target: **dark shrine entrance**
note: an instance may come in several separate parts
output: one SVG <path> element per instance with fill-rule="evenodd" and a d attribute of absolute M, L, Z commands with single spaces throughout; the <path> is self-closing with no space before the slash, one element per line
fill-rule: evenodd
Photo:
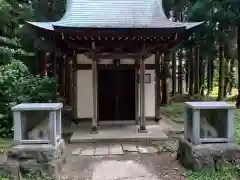
<path fill-rule="evenodd" d="M 130 120 L 135 120 L 135 70 L 133 69 L 131 70 L 99 70 L 98 77 L 98 115 L 100 121 L 107 121 Z"/>

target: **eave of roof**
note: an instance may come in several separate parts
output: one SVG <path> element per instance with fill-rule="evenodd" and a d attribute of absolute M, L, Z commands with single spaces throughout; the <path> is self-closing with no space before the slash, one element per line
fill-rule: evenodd
<path fill-rule="evenodd" d="M 198 26 L 204 22 L 173 22 L 168 19 L 165 15 L 162 6 L 162 0 L 101 0 L 68 0 L 65 14 L 59 21 L 53 22 L 26 22 L 32 25 L 37 27 L 52 31 L 59 27 L 68 28 L 116 28 L 127 29 L 142 28 L 161 29 L 184 28 L 187 30 L 192 28 Z"/>

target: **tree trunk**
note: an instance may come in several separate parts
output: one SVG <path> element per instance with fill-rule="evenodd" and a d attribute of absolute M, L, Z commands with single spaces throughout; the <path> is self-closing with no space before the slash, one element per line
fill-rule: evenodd
<path fill-rule="evenodd" d="M 205 80 L 205 62 L 202 57 L 204 55 L 200 56 L 200 68 L 199 72 L 200 78 L 200 90 L 201 96 L 204 96 L 204 86 L 205 82 L 204 84 Z M 205 58 L 207 58 L 206 55 Z"/>
<path fill-rule="evenodd" d="M 238 95 L 236 105 L 238 108 L 240 104 L 240 26 L 238 26 L 237 29 L 237 42 L 238 56 L 238 67 L 237 65 L 238 73 L 238 78 L 237 76 L 238 80 L 238 87 L 237 85 L 238 89 Z"/>
<path fill-rule="evenodd" d="M 218 92 L 218 96 L 217 100 L 219 101 L 223 99 L 223 93 L 224 89 L 223 91 L 224 83 L 224 45 L 221 43 L 220 42 L 219 49 L 219 83 Z"/>
<path fill-rule="evenodd" d="M 214 63 L 215 57 L 216 56 L 211 57 L 212 61 L 211 60 L 212 66 L 211 73 L 212 71 L 211 76 L 211 93 L 213 90 L 214 82 L 215 72 L 214 71 L 215 67 Z"/>
<path fill-rule="evenodd" d="M 179 63 L 178 68 L 178 92 L 181 94 L 183 94 L 183 56 L 182 49 L 179 49 L 178 56 Z"/>
<path fill-rule="evenodd" d="M 173 51 L 172 54 L 172 95 L 173 97 L 176 93 L 176 51 Z"/>
<path fill-rule="evenodd" d="M 199 65 L 200 61 L 199 63 L 200 57 L 200 47 L 197 45 L 195 48 L 195 63 L 196 61 L 195 70 L 195 94 L 199 94 L 200 90 L 199 85 L 199 71 L 200 63 Z"/>
<path fill-rule="evenodd" d="M 170 59 L 169 54 L 165 54 L 163 60 L 164 58 L 163 63 L 163 72 L 162 87 L 162 104 L 168 104 L 169 102 L 168 91 L 167 82 L 167 78 L 169 70 L 169 64 L 168 64 Z"/>
<path fill-rule="evenodd" d="M 231 58 L 230 65 L 230 78 L 229 89 L 229 93 L 228 91 L 229 95 L 232 95 L 232 88 L 234 87 L 235 79 L 234 75 L 235 73 L 234 67 L 235 61 L 234 57 L 232 60 Z"/>
<path fill-rule="evenodd" d="M 190 72 L 190 66 L 189 59 L 187 59 L 189 58 L 185 58 L 185 70 L 186 68 L 185 79 L 186 86 L 185 89 L 186 87 L 186 92 L 189 92 L 189 86 Z M 186 54 L 187 54 L 187 57 L 189 56 L 189 49 Z"/>
<path fill-rule="evenodd" d="M 189 95 L 192 96 L 193 96 L 194 92 L 194 69 L 195 65 L 193 55 L 193 49 L 191 46 L 189 52 L 189 58 L 188 56 L 190 65 L 190 72 L 189 70 L 190 75 L 189 84 Z"/>
<path fill-rule="evenodd" d="M 238 67 L 237 65 L 238 73 L 238 87 L 237 85 L 239 91 L 240 89 L 240 26 L 238 26 L 237 31 L 237 40 L 238 54 Z"/>
<path fill-rule="evenodd" d="M 224 72 L 225 76 L 224 81 L 225 79 L 224 84 L 223 97 L 226 98 L 228 94 L 229 90 L 230 82 L 230 63 L 229 65 L 230 61 L 228 59 L 226 63 L 224 63 Z"/>
<path fill-rule="evenodd" d="M 213 63 L 213 59 L 211 55 L 208 59 L 208 55 L 206 56 L 207 60 L 207 95 L 210 95 L 211 94 L 212 84 L 212 75 Z"/>

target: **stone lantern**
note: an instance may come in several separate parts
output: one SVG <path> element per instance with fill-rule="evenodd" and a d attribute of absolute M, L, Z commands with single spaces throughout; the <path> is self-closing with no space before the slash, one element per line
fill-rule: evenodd
<path fill-rule="evenodd" d="M 61 108 L 64 106 L 60 103 L 31 103 L 27 104 L 20 104 L 12 108 L 14 121 L 14 139 L 15 143 L 22 144 L 51 144 L 52 146 L 56 146 L 58 142 L 62 139 L 61 114 Z"/>
<path fill-rule="evenodd" d="M 235 106 L 229 103 L 220 101 L 218 102 L 215 101 L 211 102 L 185 102 L 184 129 L 184 137 L 179 139 L 179 145 L 178 149 L 177 158 L 182 165 L 195 171 L 201 171 L 201 172 L 205 170 L 209 171 L 218 170 L 224 166 L 226 162 L 234 162 L 234 165 L 240 165 L 240 146 L 234 143 L 234 110 Z"/>
<path fill-rule="evenodd" d="M 61 109 L 63 105 L 60 103 L 29 103 L 27 104 L 20 104 L 12 108 L 14 120 L 14 143 L 13 147 L 8 150 L 7 156 L 7 160 L 4 165 L 5 170 L 9 171 L 12 176 L 21 177 L 30 174 L 34 176 L 34 178 L 42 175 L 46 175 L 50 177 L 58 177 L 60 171 L 63 165 L 66 161 L 65 154 L 65 144 L 62 138 L 61 115 Z"/>
<path fill-rule="evenodd" d="M 185 138 L 195 145 L 203 143 L 227 143 L 234 142 L 234 112 L 235 106 L 231 104 L 224 102 L 218 102 L 214 101 L 212 102 L 186 102 L 185 105 L 184 128 L 185 134 Z"/>

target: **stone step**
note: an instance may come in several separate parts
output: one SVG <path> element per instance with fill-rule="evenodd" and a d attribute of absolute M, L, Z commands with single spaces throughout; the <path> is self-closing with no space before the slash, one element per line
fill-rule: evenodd
<path fill-rule="evenodd" d="M 109 137 L 97 137 L 97 133 L 95 137 L 85 137 L 87 138 L 79 137 L 78 136 L 73 134 L 73 135 L 70 140 L 71 145 L 72 144 L 79 143 L 113 143 L 134 142 L 142 142 L 149 143 L 159 141 L 165 141 L 174 140 L 178 140 L 178 137 L 174 138 L 174 137 L 169 138 L 168 136 L 164 134 L 164 135 L 157 137 L 125 137 L 123 138 L 119 137 L 115 138 Z"/>
<path fill-rule="evenodd" d="M 72 151 L 72 155 L 89 156 L 98 156 L 117 155 L 122 155 L 125 153 L 132 153 L 136 154 L 141 153 L 141 154 L 152 153 L 156 153 L 158 152 L 158 148 L 154 145 L 133 144 L 129 144 L 123 143 L 125 144 L 105 144 L 99 145 L 101 144 L 95 145 L 97 144 L 88 145 L 88 147 L 81 147 L 77 148 Z"/>

